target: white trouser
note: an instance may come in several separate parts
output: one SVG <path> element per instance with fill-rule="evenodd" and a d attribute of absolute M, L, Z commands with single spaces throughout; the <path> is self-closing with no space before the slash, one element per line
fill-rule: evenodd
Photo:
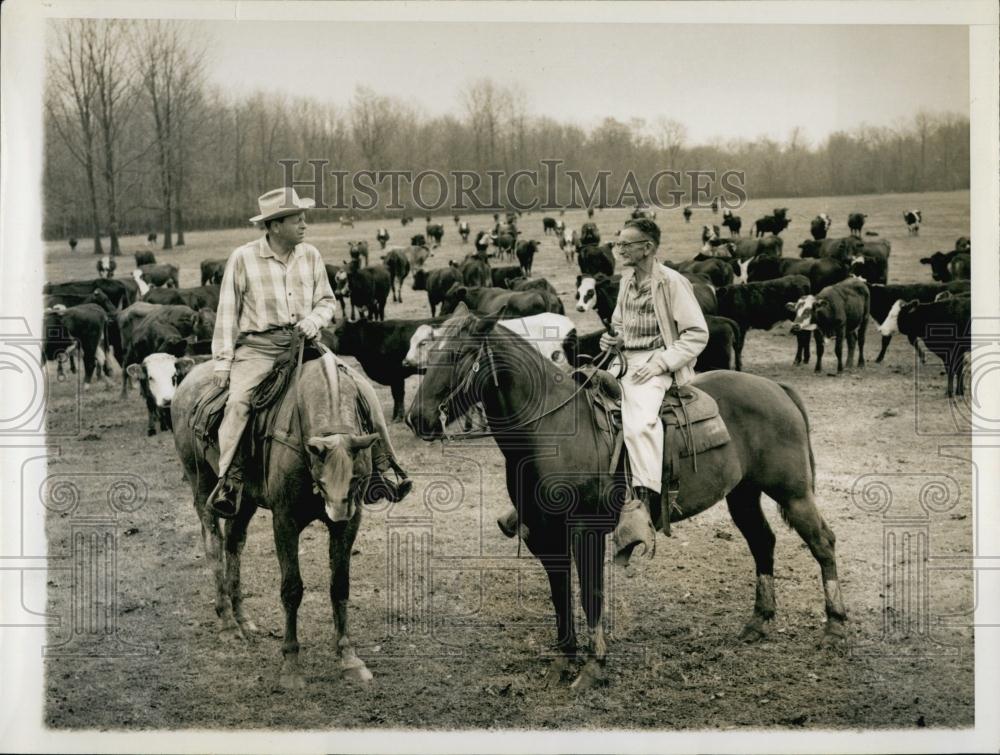
<path fill-rule="evenodd" d="M 624 441 L 632 474 L 632 486 L 644 486 L 657 493 L 661 493 L 663 460 L 664 432 L 660 416 L 660 409 L 665 393 L 671 386 L 673 379 L 672 373 L 659 374 L 642 383 L 633 382 L 634 371 L 662 349 L 639 351 L 625 351 L 629 371 L 620 381 L 622 392 L 622 418 Z M 613 375 L 618 371 L 618 361 L 614 360 L 609 368 Z"/>

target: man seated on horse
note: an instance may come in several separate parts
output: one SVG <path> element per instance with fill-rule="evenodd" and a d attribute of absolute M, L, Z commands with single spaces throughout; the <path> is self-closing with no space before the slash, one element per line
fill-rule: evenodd
<path fill-rule="evenodd" d="M 651 557 L 655 551 L 655 533 L 650 512 L 660 512 L 660 517 L 668 517 L 678 492 L 670 490 L 660 506 L 664 452 L 664 431 L 659 409 L 671 384 L 684 385 L 694 378 L 694 362 L 708 342 L 708 328 L 690 282 L 681 274 L 657 262 L 655 258 L 661 235 L 658 225 L 647 217 L 627 221 L 614 245 L 627 269 L 623 274 L 609 332 L 600 337 L 602 349 L 621 349 L 627 369 L 621 380 L 623 434 L 635 497 L 624 504 L 614 534 L 616 560 L 626 562 L 637 545 L 643 544 Z"/>
<path fill-rule="evenodd" d="M 289 350 L 293 328 L 307 339 L 315 339 L 333 317 L 335 300 L 322 258 L 314 246 L 303 242 L 306 227 L 305 210 L 316 205 L 313 199 L 300 199 L 293 188 L 279 188 L 258 197 L 259 214 L 249 220 L 265 228 L 265 236 L 236 249 L 227 260 L 223 277 L 212 345 L 215 385 L 230 388 L 219 433 L 219 481 L 207 502 L 215 515 L 231 519 L 238 511 L 243 482 L 243 460 L 238 450 L 249 418 L 251 392 L 270 372 L 277 358 Z M 396 459 L 377 397 L 368 381 L 350 371 L 367 403 L 382 446 L 373 447 L 373 476 L 369 488 L 369 500 L 379 493 L 393 502 L 403 499 L 413 486 Z M 383 476 L 391 468 L 400 479 L 397 485 Z"/>

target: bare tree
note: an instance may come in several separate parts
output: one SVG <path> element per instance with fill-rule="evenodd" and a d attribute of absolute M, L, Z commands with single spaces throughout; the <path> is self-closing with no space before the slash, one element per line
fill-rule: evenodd
<path fill-rule="evenodd" d="M 370 88 L 358 86 L 352 99 L 350 119 L 353 137 L 361 152 L 367 169 L 372 170 L 386 169 L 385 160 L 390 142 L 396 132 L 398 124 L 392 101 L 386 97 L 377 95 Z"/>
<path fill-rule="evenodd" d="M 677 120 L 660 115 L 656 120 L 653 127 L 654 131 L 654 138 L 658 147 L 666 153 L 667 159 L 667 168 L 675 169 L 679 154 L 687 139 L 687 128 Z"/>

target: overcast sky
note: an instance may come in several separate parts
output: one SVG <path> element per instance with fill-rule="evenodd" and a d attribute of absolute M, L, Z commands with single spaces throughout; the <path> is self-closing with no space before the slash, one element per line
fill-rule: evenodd
<path fill-rule="evenodd" d="M 801 126 L 814 144 L 833 132 L 862 124 L 890 125 L 923 109 L 968 114 L 968 35 L 965 27 L 923 26 L 777 26 L 550 24 L 259 22 L 199 22 L 210 43 L 210 80 L 232 93 L 277 90 L 347 105 L 357 84 L 412 102 L 431 114 L 461 113 L 459 92 L 467 81 L 488 75 L 501 84 L 517 84 L 525 94 L 529 112 L 590 127 L 609 115 L 619 119 L 673 117 L 688 126 L 690 143 L 764 135 L 783 140 L 794 126 Z"/>

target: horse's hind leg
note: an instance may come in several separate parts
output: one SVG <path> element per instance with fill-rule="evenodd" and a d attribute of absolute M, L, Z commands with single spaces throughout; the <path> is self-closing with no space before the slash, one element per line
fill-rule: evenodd
<path fill-rule="evenodd" d="M 825 597 L 825 607 L 827 619 L 825 631 L 827 640 L 833 642 L 843 640 L 846 635 L 844 624 L 847 619 L 837 575 L 835 552 L 835 535 L 819 514 L 811 493 L 791 498 L 784 502 L 778 501 L 785 518 L 805 542 L 820 565 Z"/>
<path fill-rule="evenodd" d="M 227 590 L 236 624 L 235 630 L 245 639 L 247 635 L 257 631 L 256 624 L 245 615 L 241 590 L 241 556 L 246 540 L 248 525 L 258 507 L 252 502 L 244 500 L 235 519 L 227 520 L 224 526 L 224 537 L 223 544 L 225 560 L 225 575 Z"/>
<path fill-rule="evenodd" d="M 570 549 L 568 539 L 568 534 L 557 525 L 545 537 L 531 533 L 525 543 L 542 564 L 549 581 L 551 598 L 556 615 L 557 633 L 556 643 L 558 655 L 549 668 L 544 681 L 545 686 L 556 686 L 562 681 L 565 674 L 569 673 L 577 651 L 577 642 L 574 624 L 572 605 Z"/>
<path fill-rule="evenodd" d="M 607 648 L 604 632 L 603 620 L 605 532 L 594 529 L 574 531 L 573 551 L 580 587 L 581 599 L 588 625 L 591 642 L 590 655 L 577 678 L 571 685 L 573 689 L 586 689 L 598 684 L 606 683 L 605 667 Z"/>
<path fill-rule="evenodd" d="M 350 637 L 348 627 L 348 604 L 350 589 L 350 563 L 352 548 L 360 524 L 361 510 L 359 506 L 351 521 L 328 524 L 329 534 L 329 556 L 331 572 L 330 594 L 337 639 L 337 652 L 340 659 L 341 669 L 344 677 L 355 681 L 368 682 L 373 678 L 371 673 L 363 661 L 357 655 Z"/>
<path fill-rule="evenodd" d="M 761 490 L 742 482 L 727 497 L 728 508 L 735 524 L 745 538 L 755 562 L 757 581 L 753 615 L 738 638 L 749 643 L 766 637 L 769 623 L 776 612 L 773 572 L 775 537 L 761 509 L 760 502 Z"/>
<path fill-rule="evenodd" d="M 232 601 L 228 592 L 229 586 L 226 576 L 226 562 L 223 551 L 223 538 L 218 521 L 208 509 L 206 502 L 216 481 L 215 475 L 209 470 L 196 471 L 188 469 L 184 472 L 193 482 L 194 505 L 201 524 L 203 542 L 206 558 L 212 569 L 216 589 L 215 608 L 219 621 L 219 630 L 224 634 L 238 634 L 238 626 L 232 610 Z"/>
<path fill-rule="evenodd" d="M 302 527 L 293 517 L 286 512 L 275 510 L 273 514 L 273 525 L 275 545 L 281 573 L 281 598 L 285 616 L 285 629 L 282 647 L 283 661 L 280 673 L 280 682 L 283 687 L 292 689 L 305 687 L 305 681 L 299 665 L 299 644 L 297 638 L 297 613 L 303 597 L 304 588 L 300 573 L 298 556 L 299 538 Z"/>

